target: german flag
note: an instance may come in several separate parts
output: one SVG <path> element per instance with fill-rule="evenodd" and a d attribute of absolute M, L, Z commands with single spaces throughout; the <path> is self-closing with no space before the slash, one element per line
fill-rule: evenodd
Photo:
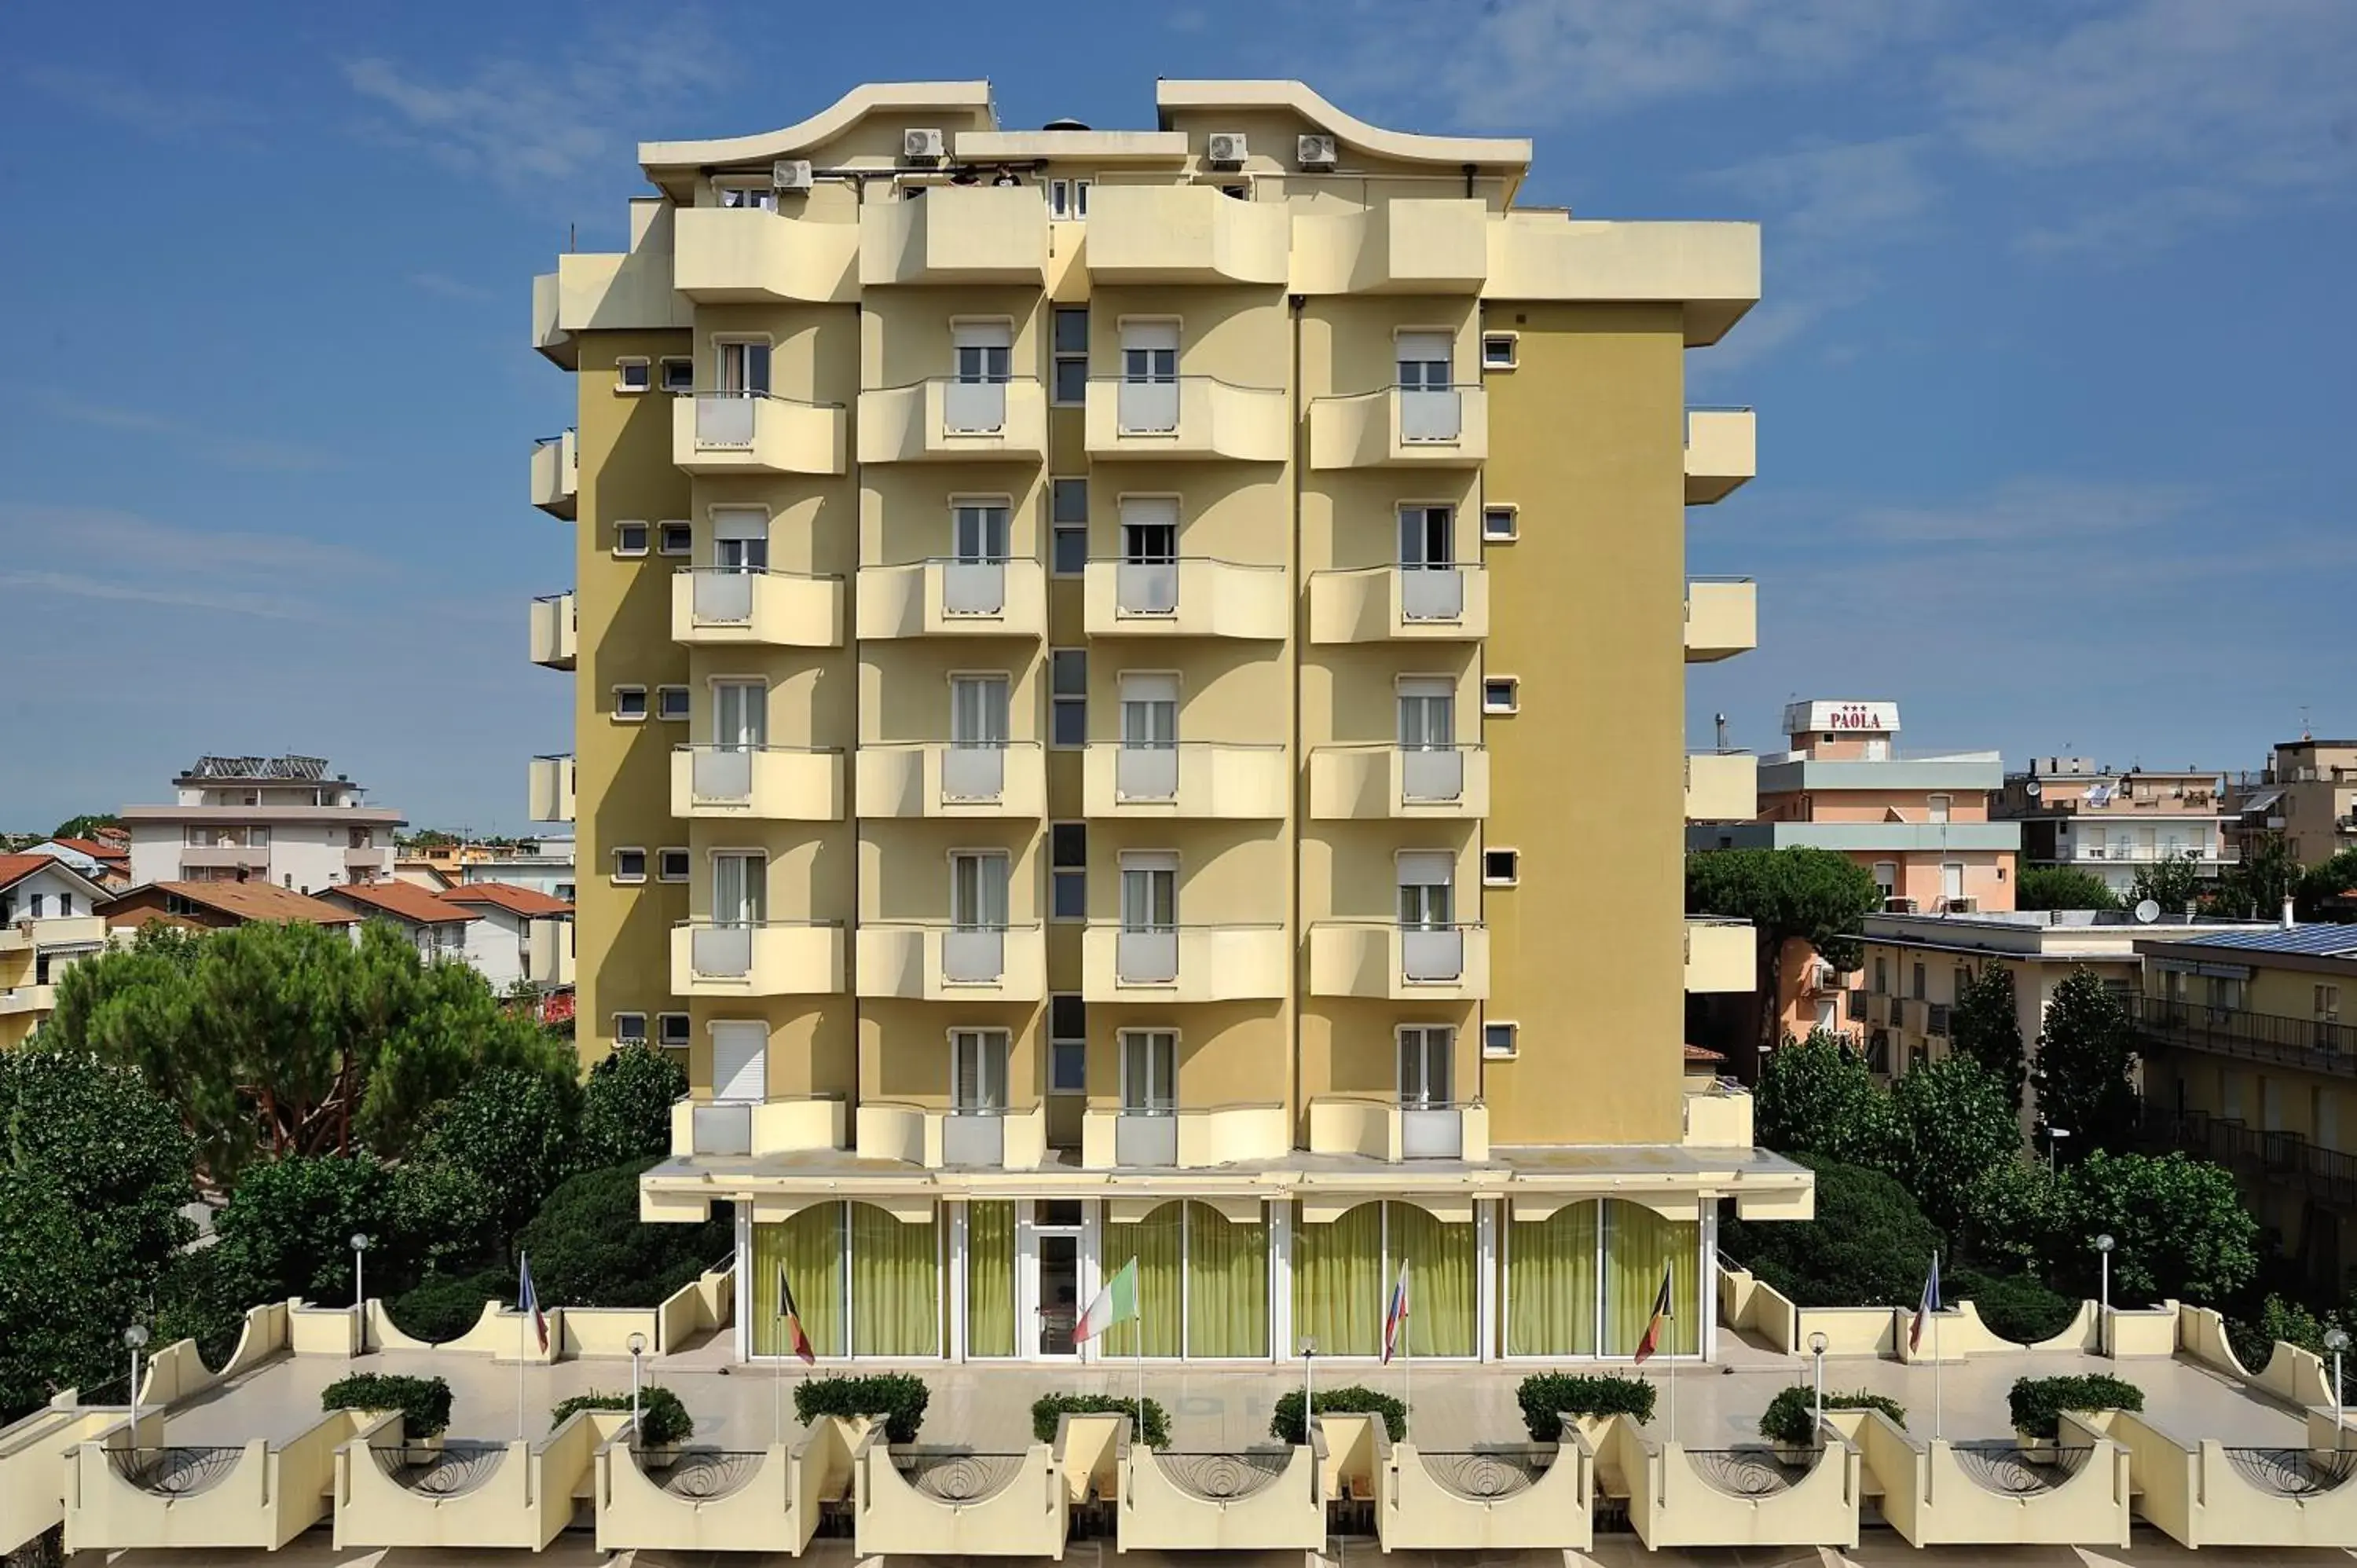
<path fill-rule="evenodd" d="M 778 1272 L 779 1316 L 785 1327 L 788 1347 L 804 1364 L 814 1364 L 814 1351 L 800 1318 L 798 1307 L 790 1287 L 782 1264 Z"/>
<path fill-rule="evenodd" d="M 1659 1349 L 1664 1326 L 1674 1317 L 1673 1304 L 1673 1277 L 1671 1268 L 1665 1265 L 1663 1277 L 1655 1300 L 1650 1320 L 1635 1352 L 1634 1360 L 1641 1364 Z"/>

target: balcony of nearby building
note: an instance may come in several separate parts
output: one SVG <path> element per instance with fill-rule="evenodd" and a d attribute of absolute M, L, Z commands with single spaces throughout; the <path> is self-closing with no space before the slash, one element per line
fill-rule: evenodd
<path fill-rule="evenodd" d="M 1682 1099 L 1683 1122 L 1681 1143 L 1690 1147 L 1749 1149 L 1755 1145 L 1753 1097 L 1750 1092 L 1724 1080 L 1689 1079 Z"/>
<path fill-rule="evenodd" d="M 1349 1155 L 1394 1163 L 1426 1159 L 1483 1161 L 1490 1157 L 1488 1112 L 1479 1101 L 1467 1103 L 1372 1096 L 1313 1095 L 1308 1103 L 1308 1147 L 1312 1154 Z"/>
<path fill-rule="evenodd" d="M 1695 578 L 1688 581 L 1684 637 L 1686 663 L 1717 661 L 1754 649 L 1758 644 L 1756 585 L 1750 578 Z"/>
<path fill-rule="evenodd" d="M 760 1157 L 841 1150 L 850 1147 L 850 1111 L 841 1095 L 814 1095 L 742 1101 L 683 1099 L 671 1106 L 671 1153 L 678 1159 L 715 1156 Z"/>
<path fill-rule="evenodd" d="M 844 586 L 840 577 L 770 570 L 752 571 L 716 567 L 680 567 L 673 577 L 672 605 L 672 639 L 691 646 L 840 647 L 845 637 Z"/>
<path fill-rule="evenodd" d="M 855 986 L 860 998 L 894 998 L 942 1002 L 1039 1002 L 1047 995 L 1045 929 L 1038 923 L 985 926 L 938 921 L 861 921 L 856 934 Z"/>
<path fill-rule="evenodd" d="M 844 815 L 845 799 L 843 754 L 838 750 L 799 746 L 699 744 L 674 746 L 670 772 L 670 815 L 678 819 L 823 822 L 841 821 Z"/>
<path fill-rule="evenodd" d="M 0 1017 L 15 1017 L 45 1015 L 54 1011 L 56 1004 L 56 987 L 49 984 L 23 984 L 0 991 Z"/>
<path fill-rule="evenodd" d="M 1195 637 L 1282 640 L 1290 633 L 1292 607 L 1286 569 L 1280 565 L 1248 564 L 1210 558 L 1182 556 L 1176 560 L 1157 562 L 1091 561 L 1084 569 L 1084 627 L 1088 637 Z"/>
<path fill-rule="evenodd" d="M 888 818 L 950 817 L 1035 818 L 1044 815 L 1047 799 L 1045 754 L 1038 742 L 965 743 L 937 741 L 910 743 L 862 743 L 856 754 L 855 809 L 858 816 Z"/>
<path fill-rule="evenodd" d="M 576 763 L 572 754 L 538 756 L 531 760 L 528 780 L 528 818 L 534 822 L 572 822 L 576 815 Z"/>
<path fill-rule="evenodd" d="M 569 917 L 533 918 L 528 926 L 526 936 L 526 978 L 543 990 L 570 987 L 576 983 L 576 952 L 574 922 Z"/>
<path fill-rule="evenodd" d="M 389 875 L 392 870 L 393 852 L 389 846 L 352 845 L 341 851 L 341 862 L 347 872 L 361 872 L 378 875 Z"/>
<path fill-rule="evenodd" d="M 2106 864 L 2146 865 L 2167 861 L 2190 861 L 2204 866 L 2236 865 L 2241 861 L 2241 846 L 2228 843 L 2185 844 L 2164 841 L 2153 843 L 2104 842 L 2100 828 L 2076 835 L 2070 841 L 2056 844 L 2055 863 L 2094 866 Z"/>
<path fill-rule="evenodd" d="M 858 223 L 787 215 L 762 208 L 680 207 L 674 214 L 673 287 L 698 305 L 845 302 L 856 298 L 861 231 Z"/>
<path fill-rule="evenodd" d="M 541 438 L 534 442 L 531 464 L 531 498 L 533 506 L 558 519 L 572 521 L 577 514 L 578 468 L 578 443 L 576 432 L 569 427 L 559 435 Z"/>
<path fill-rule="evenodd" d="M 1186 924 L 1149 928 L 1125 928 L 1120 922 L 1091 922 L 1082 934 L 1082 996 L 1089 1003 L 1146 1002 L 1187 1003 L 1278 999 L 1289 993 L 1292 968 L 1285 928 L 1275 924 Z"/>
<path fill-rule="evenodd" d="M 673 994 L 691 997 L 756 997 L 842 993 L 845 988 L 845 934 L 840 923 L 812 921 L 719 922 L 690 920 L 673 927 L 670 951 L 670 985 Z"/>
<path fill-rule="evenodd" d="M 1049 229 L 1043 188 L 1035 185 L 1006 187 L 947 185 L 909 188 L 902 199 L 867 200 L 860 209 L 859 280 L 863 286 L 899 285 L 1017 285 L 1039 287 L 1047 278 Z"/>
<path fill-rule="evenodd" d="M 673 398 L 673 462 L 682 471 L 700 477 L 737 474 L 839 475 L 845 471 L 845 412 L 841 405 L 804 402 L 764 392 L 700 391 Z"/>
<path fill-rule="evenodd" d="M 1093 460 L 1208 459 L 1273 463 L 1285 461 L 1290 453 L 1291 434 L 1287 395 L 1282 388 L 1243 386 L 1204 375 L 1181 375 L 1165 379 L 1092 378 L 1085 392 L 1084 433 L 1087 453 Z"/>
<path fill-rule="evenodd" d="M 1088 746 L 1083 765 L 1083 811 L 1091 818 L 1179 818 L 1276 820 L 1287 815 L 1293 775 L 1283 744 L 1181 742 L 1150 745 L 1100 741 Z"/>
<path fill-rule="evenodd" d="M 1444 819 L 1474 821 L 1487 816 L 1490 809 L 1490 758 L 1480 746 L 1407 747 L 1391 744 L 1316 746 L 1310 753 L 1309 815 L 1316 820 Z"/>
<path fill-rule="evenodd" d="M 1310 640 L 1320 645 L 1397 639 L 1447 641 L 1475 641 L 1488 636 L 1489 595 L 1486 570 L 1480 565 L 1387 565 L 1363 568 L 1319 570 L 1309 574 Z"/>
<path fill-rule="evenodd" d="M 1429 390 L 1394 386 L 1356 395 L 1322 397 L 1312 400 L 1309 412 L 1310 467 L 1318 470 L 1391 467 L 1474 467 L 1487 459 L 1487 392 L 1477 386 Z"/>
<path fill-rule="evenodd" d="M 1047 407 L 1044 386 L 1036 377 L 977 381 L 939 376 L 904 386 L 860 392 L 858 403 L 858 457 L 862 464 L 1006 460 L 1037 463 L 1047 453 Z"/>
<path fill-rule="evenodd" d="M 964 1168 L 1036 1170 L 1047 1157 L 1045 1104 L 1024 1107 L 937 1107 L 864 1099 L 855 1111 L 854 1153 L 862 1160 L 892 1161 L 932 1169 Z"/>
<path fill-rule="evenodd" d="M 1485 926 L 1469 923 L 1405 925 L 1397 921 L 1333 920 L 1312 923 L 1309 933 L 1309 989 L 1312 995 L 1383 999 L 1482 1000 L 1489 991 L 1489 936 Z"/>
<path fill-rule="evenodd" d="M 1697 408 L 1687 411 L 1684 462 L 1685 502 L 1690 505 L 1715 503 L 1756 476 L 1756 413 L 1750 408 Z"/>
<path fill-rule="evenodd" d="M 207 844 L 184 844 L 179 851 L 180 865 L 185 869 L 233 869 L 261 873 L 266 881 L 270 866 L 270 848 L 266 843 L 248 844 L 214 843 Z"/>
<path fill-rule="evenodd" d="M 1489 274 L 1491 215 L 1487 203 L 1474 197 L 1376 199 L 1359 211 L 1329 212 L 1304 208 L 1294 223 L 1294 291 L 1309 294 L 1469 294 L 1480 292 Z"/>
<path fill-rule="evenodd" d="M 1092 188 L 1082 255 L 1093 283 L 1101 285 L 1252 284 L 1282 285 L 1289 276 L 1290 208 L 1286 203 L 1239 200 L 1209 185 L 1099 185 Z"/>
<path fill-rule="evenodd" d="M 1731 751 L 1689 752 L 1684 758 L 1684 814 L 1690 822 L 1751 822 L 1758 814 L 1758 757 L 1749 752 Z"/>
<path fill-rule="evenodd" d="M 2223 1165 L 2251 1183 L 2288 1188 L 2308 1201 L 2346 1213 L 2357 1212 L 2357 1155 L 2316 1145 L 2299 1133 L 2255 1129 L 2238 1119 L 2219 1117 L 2199 1111 L 2173 1112 L 2147 1103 L 2144 1110 L 2142 1132 L 2145 1141 Z"/>
<path fill-rule="evenodd" d="M 536 596 L 531 604 L 529 633 L 531 661 L 541 666 L 564 671 L 575 670 L 577 656 L 578 632 L 576 596 L 569 591 L 557 595 Z"/>
<path fill-rule="evenodd" d="M 1723 918 L 1689 917 L 1684 923 L 1684 989 L 1691 993 L 1752 992 L 1756 979 L 1756 946 L 1753 928 L 1747 922 Z"/>
<path fill-rule="evenodd" d="M 1250 1162 L 1281 1160 L 1292 1153 L 1291 1118 L 1283 1103 L 1270 1102 L 1193 1107 L 1176 1105 L 1089 1108 L 1082 1116 L 1082 1166 L 1091 1170 L 1176 1168 L 1208 1169 Z"/>
<path fill-rule="evenodd" d="M 1047 626 L 1045 575 L 1038 560 L 980 561 L 936 559 L 907 564 L 863 567 L 856 577 L 856 635 L 863 639 L 943 636 L 1043 637 Z"/>
<path fill-rule="evenodd" d="M 2281 1015 L 2210 1004 L 2197 1000 L 2136 994 L 2126 999 L 2136 1033 L 2149 1042 L 2334 1076 L 2357 1076 L 2357 1026 L 2330 1019 Z"/>

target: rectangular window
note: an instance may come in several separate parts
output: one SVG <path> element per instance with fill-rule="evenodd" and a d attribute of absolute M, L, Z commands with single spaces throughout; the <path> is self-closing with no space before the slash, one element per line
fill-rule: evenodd
<path fill-rule="evenodd" d="M 618 359 L 616 391 L 627 393 L 640 393 L 648 391 L 651 384 L 651 368 L 649 360 L 641 356 Z"/>
<path fill-rule="evenodd" d="M 967 1112 L 1005 1110 L 1007 1105 L 1008 1032 L 998 1029 L 957 1029 L 952 1031 L 952 1101 L 954 1109 Z"/>
<path fill-rule="evenodd" d="M 1086 854 L 1086 825 L 1082 822 L 1060 822 L 1050 825 L 1051 866 L 1051 918 L 1060 921 L 1081 920 L 1086 918 L 1087 901 Z"/>
<path fill-rule="evenodd" d="M 684 1048 L 690 1045 L 690 1019 L 686 1013 L 664 1013 L 657 1015 L 657 1044 L 665 1048 Z"/>
<path fill-rule="evenodd" d="M 694 368 L 692 359 L 685 357 L 663 357 L 659 363 L 661 390 L 670 392 L 689 392 L 694 388 Z"/>
<path fill-rule="evenodd" d="M 1488 886 L 1513 886 L 1519 881 L 1519 852 L 1512 849 L 1486 849 L 1483 853 L 1483 881 Z"/>
<path fill-rule="evenodd" d="M 770 387 L 770 344 L 760 340 L 724 340 L 715 343 L 718 392 L 755 396 L 767 395 Z"/>
<path fill-rule="evenodd" d="M 1056 308 L 1053 317 L 1053 371 L 1052 401 L 1059 405 L 1077 405 L 1085 402 L 1088 370 L 1089 313 L 1085 306 Z"/>
<path fill-rule="evenodd" d="M 647 1015 L 637 1011 L 615 1014 L 615 1040 L 621 1045 L 643 1045 L 647 1039 Z"/>
<path fill-rule="evenodd" d="M 619 557 L 631 557 L 643 556 L 648 553 L 650 533 L 649 525 L 642 521 L 619 521 L 615 524 L 614 553 Z"/>
<path fill-rule="evenodd" d="M 626 847 L 614 850 L 614 880 L 619 883 L 643 883 L 646 878 L 646 851 L 642 848 Z"/>
<path fill-rule="evenodd" d="M 1086 1090 L 1086 1008 L 1082 996 L 1073 993 L 1051 995 L 1049 1005 L 1050 1052 L 1049 1090 L 1054 1093 L 1084 1093 Z"/>
<path fill-rule="evenodd" d="M 1402 331 L 1395 336 L 1395 352 L 1398 384 L 1404 391 L 1449 391 L 1453 385 L 1450 362 L 1453 351 L 1452 334 L 1434 331 Z"/>
<path fill-rule="evenodd" d="M 1932 794 L 1927 798 L 1928 818 L 1932 823 L 1944 823 L 1949 822 L 1953 798 L 1946 794 Z"/>
<path fill-rule="evenodd" d="M 1175 1084 L 1177 1034 L 1169 1030 L 1123 1030 L 1120 1035 L 1122 1070 L 1122 1102 L 1124 1112 L 1131 1114 L 1172 1114 L 1177 1109 Z"/>
<path fill-rule="evenodd" d="M 31 918 L 41 918 L 46 915 L 46 895 L 36 893 L 31 896 Z"/>
<path fill-rule="evenodd" d="M 1518 538 L 1518 508 L 1511 505 L 1484 506 L 1482 512 L 1482 536 L 1486 542 L 1512 542 Z"/>
<path fill-rule="evenodd" d="M 666 521 L 660 525 L 658 536 L 658 550 L 661 554 L 672 556 L 688 556 L 693 551 L 693 537 L 691 525 L 684 521 Z"/>
<path fill-rule="evenodd" d="M 662 720 L 671 722 L 685 722 L 690 718 L 692 706 L 689 687 L 666 685 L 656 688 L 656 716 Z"/>
<path fill-rule="evenodd" d="M 1180 324 L 1170 320 L 1126 321 L 1121 324 L 1122 378 L 1118 389 L 1117 426 L 1120 431 L 1150 434 L 1168 433 L 1177 430 L 1179 409 L 1177 362 L 1179 350 Z"/>
<path fill-rule="evenodd" d="M 1051 571 L 1055 575 L 1074 576 L 1084 574 L 1088 553 L 1088 481 L 1084 478 L 1058 478 L 1051 480 Z"/>
<path fill-rule="evenodd" d="M 681 847 L 659 849 L 657 859 L 657 880 L 668 883 L 683 883 L 689 880 L 692 863 L 690 850 Z"/>
<path fill-rule="evenodd" d="M 766 880 L 767 860 L 765 852 L 730 852 L 716 853 L 712 858 L 713 896 L 712 915 L 715 924 L 736 926 L 757 926 L 766 922 Z"/>
<path fill-rule="evenodd" d="M 777 208 L 777 194 L 773 186 L 725 186 L 717 189 L 718 205 L 724 209 L 775 211 Z"/>
<path fill-rule="evenodd" d="M 1086 177 L 1059 178 L 1048 181 L 1048 207 L 1051 220 L 1085 220 L 1088 215 L 1089 196 L 1092 181 Z"/>
<path fill-rule="evenodd" d="M 1087 743 L 1087 655 L 1085 650 L 1051 650 L 1051 746 L 1061 748 L 1080 747 Z"/>
<path fill-rule="evenodd" d="M 1519 680 L 1513 677 L 1486 678 L 1482 684 L 1483 710 L 1486 714 L 1511 714 L 1519 711 Z"/>
<path fill-rule="evenodd" d="M 1398 1031 L 1398 1091 L 1403 1106 L 1444 1106 L 1450 1101 L 1451 1062 L 1455 1030 L 1448 1026 L 1404 1026 Z"/>
<path fill-rule="evenodd" d="M 1927 965 L 1918 961 L 1911 965 L 1911 994 L 1914 1000 L 1923 1001 L 1928 999 L 1927 980 Z"/>
<path fill-rule="evenodd" d="M 1516 333 L 1484 333 L 1481 341 L 1482 367 L 1489 371 L 1514 369 L 1517 363 L 1518 341 Z"/>
<path fill-rule="evenodd" d="M 648 714 L 648 694 L 646 687 L 631 685 L 614 687 L 612 716 L 617 722 L 641 722 Z"/>
<path fill-rule="evenodd" d="M 1491 1058 L 1512 1058 L 1518 1054 L 1518 1025 L 1511 1022 L 1487 1022 L 1482 1026 L 1482 1048 L 1484 1057 Z"/>

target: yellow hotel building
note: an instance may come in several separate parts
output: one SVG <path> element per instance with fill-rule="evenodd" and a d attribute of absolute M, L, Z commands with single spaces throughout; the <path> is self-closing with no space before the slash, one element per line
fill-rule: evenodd
<path fill-rule="evenodd" d="M 1160 81 L 1153 130 L 1002 129 L 985 81 L 868 85 L 783 131 L 646 145 L 627 252 L 568 255 L 535 285 L 535 346 L 576 378 L 577 424 L 533 453 L 534 501 L 575 524 L 576 589 L 533 606 L 534 658 L 574 673 L 576 754 L 533 764 L 533 815 L 577 824 L 577 1027 L 585 1058 L 638 1038 L 682 1051 L 694 1089 L 642 1191 L 647 1219 L 685 1221 L 735 1205 L 740 1355 L 776 1356 L 781 1271 L 822 1358 L 987 1360 L 1146 1356 L 1255 1363 L 1376 1355 L 1386 1293 L 1405 1266 L 1416 1359 L 1626 1358 L 1666 1269 L 1676 1291 L 1675 1353 L 1708 1353 L 1719 1200 L 1753 1218 L 1810 1214 L 1809 1173 L 1752 1146 L 1749 1100 L 1683 1070 L 1683 992 L 1750 984 L 1749 932 L 1681 916 L 1685 798 L 1749 793 L 1748 758 L 1684 757 L 1683 666 L 1754 644 L 1752 584 L 1685 578 L 1684 507 L 1722 498 L 1754 472 L 1752 413 L 1686 408 L 1684 352 L 1717 342 L 1759 296 L 1759 231 L 1746 223 L 1598 221 L 1515 206 L 1528 141 L 1406 135 L 1360 123 L 1296 81 Z M 1075 1350 L 1075 1312 L 1135 1258 L 1143 1322 Z"/>

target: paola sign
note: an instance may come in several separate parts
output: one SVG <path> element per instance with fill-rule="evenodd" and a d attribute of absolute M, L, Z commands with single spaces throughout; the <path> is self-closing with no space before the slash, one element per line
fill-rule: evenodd
<path fill-rule="evenodd" d="M 1890 734 L 1900 730 L 1899 710 L 1894 703 L 1854 700 L 1824 700 L 1788 705 L 1785 711 L 1786 734 Z"/>

